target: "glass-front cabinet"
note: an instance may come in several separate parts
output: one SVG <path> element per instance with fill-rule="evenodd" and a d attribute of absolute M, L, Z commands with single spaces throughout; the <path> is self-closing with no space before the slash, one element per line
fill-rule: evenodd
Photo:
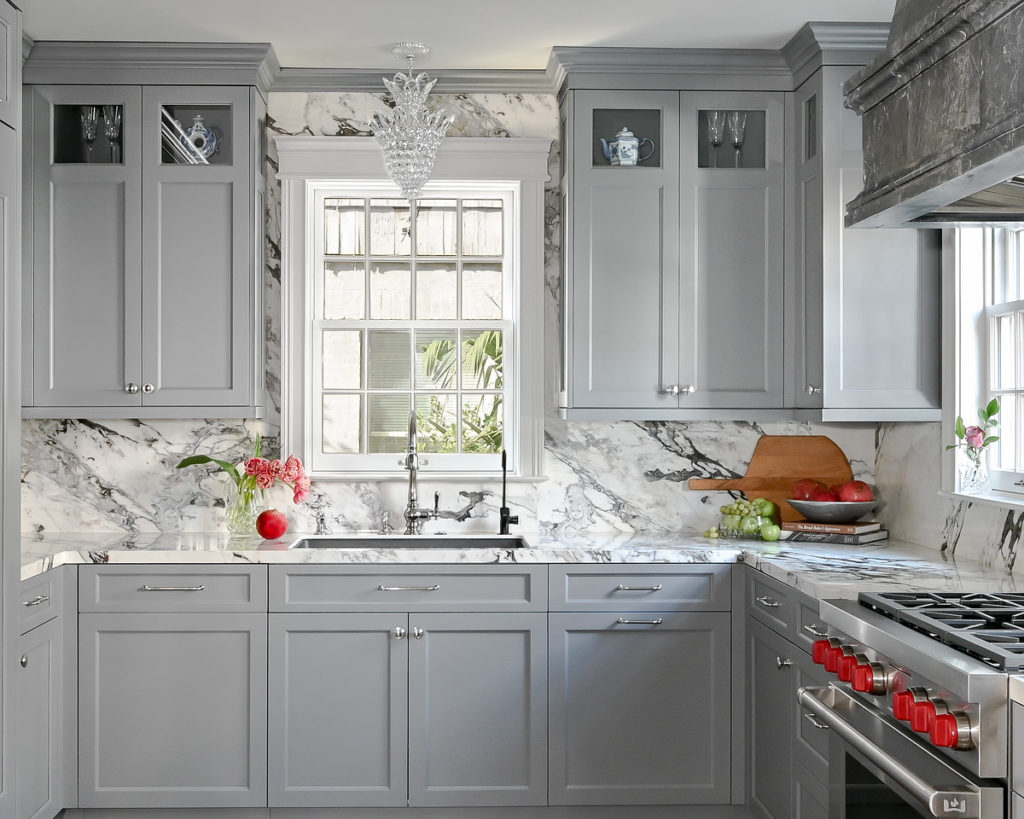
<path fill-rule="evenodd" d="M 26 297 L 27 350 L 24 397 L 29 418 L 84 413 L 86 417 L 188 415 L 246 417 L 260 414 L 259 376 L 256 370 L 258 285 L 263 183 L 253 136 L 263 124 L 263 99 L 248 86 L 32 86 L 26 102 L 31 130 L 32 278 Z"/>
<path fill-rule="evenodd" d="M 565 101 L 568 156 L 563 184 L 565 203 L 565 355 L 560 403 L 565 417 L 679 417 L 681 413 L 783 407 L 782 313 L 784 206 L 783 94 L 775 91 L 569 91 Z"/>

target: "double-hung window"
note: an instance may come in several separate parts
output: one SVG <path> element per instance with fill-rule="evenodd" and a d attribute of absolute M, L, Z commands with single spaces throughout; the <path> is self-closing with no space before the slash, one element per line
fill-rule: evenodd
<path fill-rule="evenodd" d="M 502 450 L 510 453 L 513 475 L 539 475 L 541 416 L 542 201 L 547 149 L 543 140 L 451 139 L 444 144 L 452 154 L 472 143 L 470 170 L 456 156 L 440 157 L 433 179 L 415 203 L 402 198 L 389 180 L 366 173 L 380 163 L 378 147 L 365 139 L 297 138 L 278 140 L 284 189 L 283 257 L 284 323 L 284 436 L 290 447 L 303 452 L 314 477 L 386 477 L 399 474 L 413 419 L 425 468 L 434 475 L 483 476 L 500 472 Z M 530 142 L 534 170 L 525 181 L 521 162 L 502 175 L 501 153 L 521 149 Z M 319 169 L 310 164 L 310 147 L 321 150 Z"/>
<path fill-rule="evenodd" d="M 1007 228 L 970 228 L 957 231 L 958 288 L 957 293 L 957 411 L 968 425 L 977 424 L 976 411 L 994 397 L 999 400 L 998 431 L 999 440 L 987 448 L 990 480 L 993 489 L 1024 494 L 1024 330 L 1024 231 Z"/>

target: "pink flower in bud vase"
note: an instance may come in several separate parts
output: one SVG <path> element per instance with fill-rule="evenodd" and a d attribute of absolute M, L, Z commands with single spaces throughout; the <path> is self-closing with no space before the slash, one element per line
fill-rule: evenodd
<path fill-rule="evenodd" d="M 275 459 L 270 462 L 267 470 L 270 475 L 277 479 L 283 478 L 285 470 L 285 464 L 279 459 Z"/>
<path fill-rule="evenodd" d="M 296 487 L 293 497 L 293 503 L 298 504 L 304 502 L 308 498 L 309 494 L 309 490 Z"/>
<path fill-rule="evenodd" d="M 276 478 L 268 472 L 262 472 L 256 476 L 257 487 L 264 490 L 271 488 L 275 482 Z"/>
<path fill-rule="evenodd" d="M 982 449 L 985 435 L 983 430 L 977 426 L 967 426 L 965 433 L 965 439 L 968 446 L 977 449 Z"/>
<path fill-rule="evenodd" d="M 304 473 L 303 467 L 300 459 L 293 455 L 287 458 L 284 468 L 284 472 L 281 479 L 289 483 L 293 483 L 298 477 Z"/>

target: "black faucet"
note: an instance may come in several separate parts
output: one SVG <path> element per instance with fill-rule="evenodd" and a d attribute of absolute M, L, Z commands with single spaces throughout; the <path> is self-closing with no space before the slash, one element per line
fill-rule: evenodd
<path fill-rule="evenodd" d="M 499 535 L 510 535 L 509 525 L 519 525 L 519 519 L 518 515 L 511 515 L 506 499 L 507 467 L 507 454 L 503 448 L 501 455 L 502 473 L 502 504 L 499 510 Z"/>

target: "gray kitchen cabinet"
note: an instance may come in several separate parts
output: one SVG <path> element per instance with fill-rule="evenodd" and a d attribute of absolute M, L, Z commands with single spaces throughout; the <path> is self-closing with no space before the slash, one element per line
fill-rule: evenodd
<path fill-rule="evenodd" d="M 16 130 L 20 128 L 21 120 L 20 114 L 21 88 L 22 35 L 20 21 L 20 12 L 7 1 L 0 3 L 0 121 Z"/>
<path fill-rule="evenodd" d="M 553 805 L 593 805 L 724 804 L 730 801 L 731 722 L 730 619 L 729 612 L 619 612 L 557 613 L 549 614 L 549 802 Z"/>
<path fill-rule="evenodd" d="M 828 815 L 827 787 L 828 771 L 827 733 L 806 718 L 796 699 L 796 693 L 800 687 L 826 684 L 825 673 L 812 660 L 809 653 L 811 643 L 804 636 L 820 636 L 820 625 L 807 614 L 816 606 L 812 598 L 750 568 L 747 572 L 747 638 L 749 758 L 748 767 L 749 806 L 756 816 L 766 819 L 817 819 Z"/>
<path fill-rule="evenodd" d="M 269 807 L 498 806 L 533 806 L 546 804 L 547 753 L 545 567 L 396 567 L 297 567 L 278 568 L 270 573 Z M 351 611 L 360 604 L 373 613 Z"/>
<path fill-rule="evenodd" d="M 63 726 L 61 712 L 66 673 L 62 660 L 62 621 L 56 617 L 24 634 L 19 640 L 17 654 L 19 658 L 16 681 L 18 696 L 16 758 L 16 795 L 18 819 L 51 819 L 64 808 L 61 744 Z"/>
<path fill-rule="evenodd" d="M 842 104 L 842 83 L 860 67 L 847 65 L 823 65 L 796 89 L 790 111 L 790 164 L 793 175 L 793 212 L 787 310 L 788 353 L 787 405 L 820 410 L 824 421 L 927 421 L 940 419 L 940 230 L 845 228 L 845 205 L 862 190 L 861 120 Z"/>
<path fill-rule="evenodd" d="M 23 405 L 25 417 L 253 417 L 262 413 L 259 303 L 262 232 L 262 157 L 257 148 L 265 108 L 261 96 L 247 86 L 31 85 L 26 103 L 31 149 L 26 199 L 34 245 L 25 302 L 26 346 Z M 83 115 L 97 113 L 95 141 L 83 140 Z M 108 139 L 105 122 L 120 113 L 120 136 Z"/>
<path fill-rule="evenodd" d="M 567 91 L 563 103 L 567 159 L 563 165 L 564 249 L 564 356 L 560 408 L 568 418 L 666 418 L 709 417 L 720 409 L 779 409 L 783 402 L 783 353 L 784 117 L 783 94 L 774 92 L 612 91 Z M 654 143 L 651 157 L 636 167 L 612 167 L 602 154 L 600 138 L 611 141 L 623 125 Z M 715 150 L 707 141 L 707 118 L 710 112 L 741 112 L 746 116 L 745 143 L 737 153 L 729 143 Z"/>
<path fill-rule="evenodd" d="M 267 748 L 266 743 L 267 653 L 267 617 L 265 613 L 142 613 L 82 613 L 79 618 L 79 799 L 81 808 L 257 807 L 266 805 Z"/>

